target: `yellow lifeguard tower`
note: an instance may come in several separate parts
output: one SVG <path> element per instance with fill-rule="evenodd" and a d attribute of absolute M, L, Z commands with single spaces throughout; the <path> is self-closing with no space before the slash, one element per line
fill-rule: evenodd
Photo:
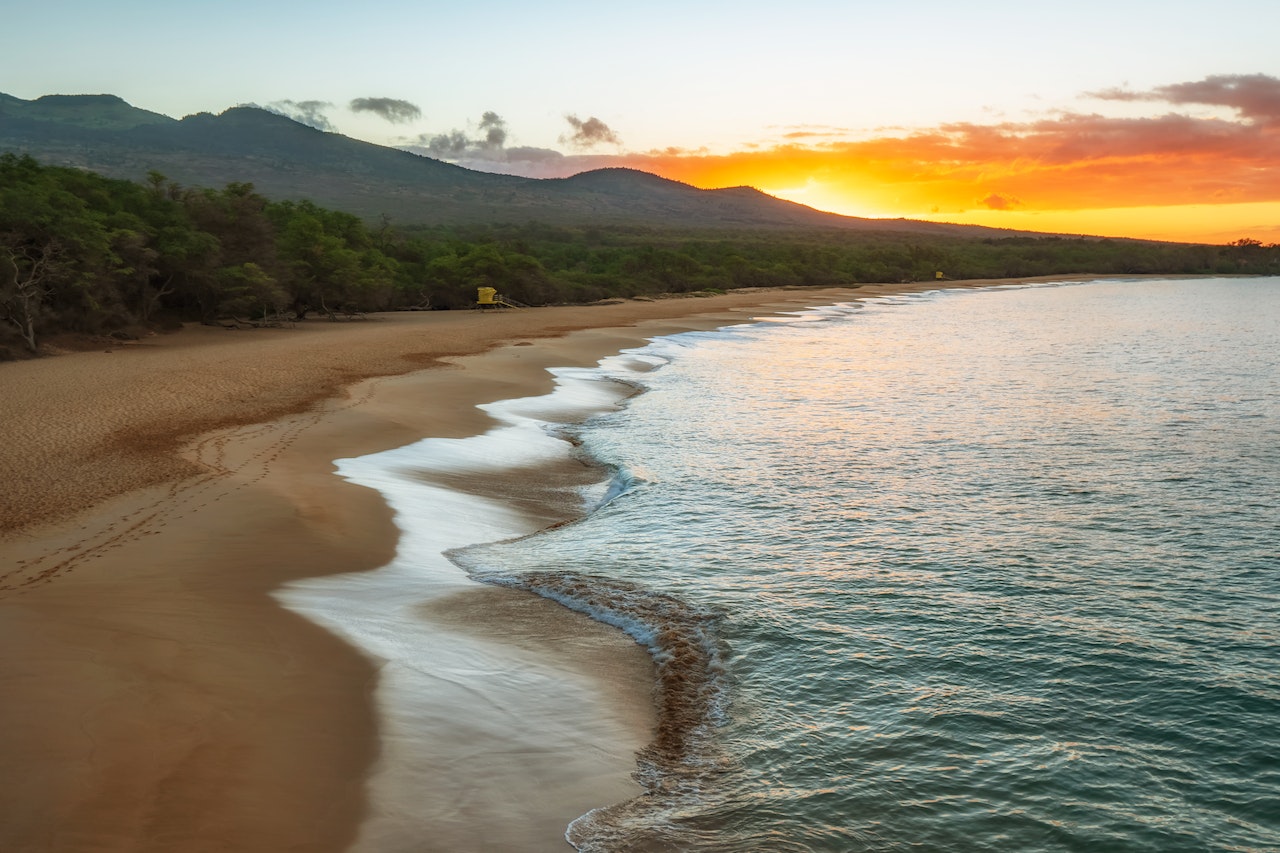
<path fill-rule="evenodd" d="M 502 296 L 492 287 L 485 286 L 477 289 L 478 293 L 476 306 L 481 309 L 509 307 L 514 308 L 524 308 L 528 306 Z"/>

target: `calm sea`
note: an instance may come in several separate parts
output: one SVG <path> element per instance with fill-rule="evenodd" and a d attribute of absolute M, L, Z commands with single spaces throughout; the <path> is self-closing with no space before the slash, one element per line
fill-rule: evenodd
<path fill-rule="evenodd" d="M 583 452 L 611 466 L 613 483 L 589 496 L 598 506 L 580 521 L 523 539 L 463 549 L 454 560 L 488 579 L 537 589 L 630 630 L 662 663 L 663 732 L 638 767 L 648 795 L 580 818 L 568 836 L 582 850 L 801 851 L 1280 851 L 1280 279 L 1114 281 L 932 293 L 812 309 L 777 320 L 664 338 L 564 381 L 641 388 L 621 409 L 568 427 Z"/>

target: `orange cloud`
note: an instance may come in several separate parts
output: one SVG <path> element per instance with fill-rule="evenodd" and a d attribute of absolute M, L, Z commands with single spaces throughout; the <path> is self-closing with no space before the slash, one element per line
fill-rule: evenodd
<path fill-rule="evenodd" d="M 1280 200 L 1280 128 L 1173 115 L 1150 119 L 1115 119 L 1098 116 L 1069 115 L 1029 124 L 988 127 L 957 125 L 903 137 L 803 146 L 790 144 L 757 151 L 715 155 L 631 155 L 624 158 L 629 165 L 702 186 L 723 186 L 741 183 L 764 187 L 814 180 L 838 185 L 851 194 L 884 204 L 895 198 L 915 211 L 936 206 L 959 211 L 992 194 L 1018 197 L 1030 206 L 1075 209 L 1105 206 Z"/>
<path fill-rule="evenodd" d="M 1280 204 L 1280 80 L 1262 75 L 1213 77 L 1139 93 L 1115 91 L 1094 94 L 1099 98 L 1224 106 L 1237 112 L 1236 119 L 1204 118 L 1173 113 L 1143 118 L 1116 118 L 1093 114 L 1066 113 L 1032 122 L 988 125 L 952 124 L 910 134 L 855 141 L 801 142 L 806 137 L 793 134 L 785 144 L 726 154 L 655 152 L 610 158 L 610 164 L 634 167 L 705 188 L 746 185 L 824 209 L 871 216 L 904 216 L 962 221 L 978 212 L 1056 212 L 1175 207 L 1211 210 L 1214 205 Z"/>
<path fill-rule="evenodd" d="M 547 149 L 505 150 L 502 160 L 460 161 L 473 168 L 539 177 L 559 177 L 604 167 L 631 167 L 707 189 L 745 185 L 824 210 L 867 217 L 906 217 L 1045 231 L 1217 242 L 1246 236 L 1274 243 L 1280 228 L 1280 78 L 1258 75 L 1223 75 L 1136 92 L 1116 89 L 1088 94 L 1098 100 L 1217 107 L 1217 117 L 1172 112 L 1139 118 L 1067 112 L 1027 122 L 945 124 L 929 129 L 851 141 L 843 128 L 814 125 L 783 128 L 780 143 L 747 145 L 734 153 L 714 154 L 705 149 L 671 148 L 640 153 L 564 155 Z"/>
<path fill-rule="evenodd" d="M 993 193 L 981 200 L 981 204 L 991 210 L 1008 210 L 1017 208 L 1022 206 L 1021 201 L 1014 197 L 1007 197 L 997 193 Z"/>

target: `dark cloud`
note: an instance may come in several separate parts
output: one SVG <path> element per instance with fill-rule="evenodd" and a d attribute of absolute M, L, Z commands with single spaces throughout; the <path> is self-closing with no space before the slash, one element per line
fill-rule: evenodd
<path fill-rule="evenodd" d="M 324 115 L 325 110 L 333 108 L 333 103 L 316 100 L 296 101 L 288 100 L 282 100 L 267 104 L 262 109 L 287 117 L 302 124 L 327 132 L 337 132 L 337 127 Z"/>
<path fill-rule="evenodd" d="M 422 112 L 418 106 L 409 101 L 382 97 L 354 98 L 349 104 L 349 109 L 353 112 L 371 112 L 392 123 L 404 123 L 421 118 Z"/>
<path fill-rule="evenodd" d="M 455 161 L 470 157 L 485 157 L 501 161 L 506 159 L 503 155 L 508 134 L 505 120 L 493 111 L 485 111 L 477 127 L 478 135 L 473 135 L 464 130 L 456 129 L 444 133 L 422 134 L 401 147 L 405 150 L 438 158 Z"/>
<path fill-rule="evenodd" d="M 484 138 L 480 145 L 487 150 L 501 149 L 505 144 L 507 136 L 506 122 L 493 111 L 485 111 L 478 128 L 484 133 Z"/>
<path fill-rule="evenodd" d="M 602 143 L 621 145 L 621 140 L 615 132 L 599 119 L 593 116 L 581 121 L 575 114 L 569 114 L 564 117 L 573 129 L 573 133 L 560 137 L 560 142 L 582 149 L 590 148 Z"/>
<path fill-rule="evenodd" d="M 1160 86 L 1145 92 L 1134 92 L 1122 89 L 1112 89 L 1088 94 L 1101 99 L 1127 101 L 1155 101 L 1181 105 L 1196 104 L 1229 107 L 1238 111 L 1241 117 L 1262 122 L 1280 121 L 1280 79 L 1262 74 L 1246 75 L 1213 75 L 1197 81 Z"/>
<path fill-rule="evenodd" d="M 422 134 L 413 142 L 409 144 L 406 148 L 433 156 L 448 159 L 464 154 L 470 146 L 470 141 L 462 131 L 455 130 L 448 133 L 434 135 L 430 134 Z"/>

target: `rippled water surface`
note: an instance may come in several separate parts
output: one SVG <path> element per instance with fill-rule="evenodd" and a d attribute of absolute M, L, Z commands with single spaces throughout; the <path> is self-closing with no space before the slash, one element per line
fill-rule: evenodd
<path fill-rule="evenodd" d="M 580 431 L 587 450 L 617 469 L 628 490 L 580 522 L 516 542 L 471 549 L 471 568 L 606 577 L 688 603 L 712 631 L 705 743 L 643 802 L 589 826 L 578 842 L 586 849 L 1078 851 L 1280 850 L 1280 279 L 1119 282 L 939 293 L 819 309 L 784 320 L 657 340 L 641 354 L 601 370 L 645 386 L 622 411 L 591 420 Z"/>

